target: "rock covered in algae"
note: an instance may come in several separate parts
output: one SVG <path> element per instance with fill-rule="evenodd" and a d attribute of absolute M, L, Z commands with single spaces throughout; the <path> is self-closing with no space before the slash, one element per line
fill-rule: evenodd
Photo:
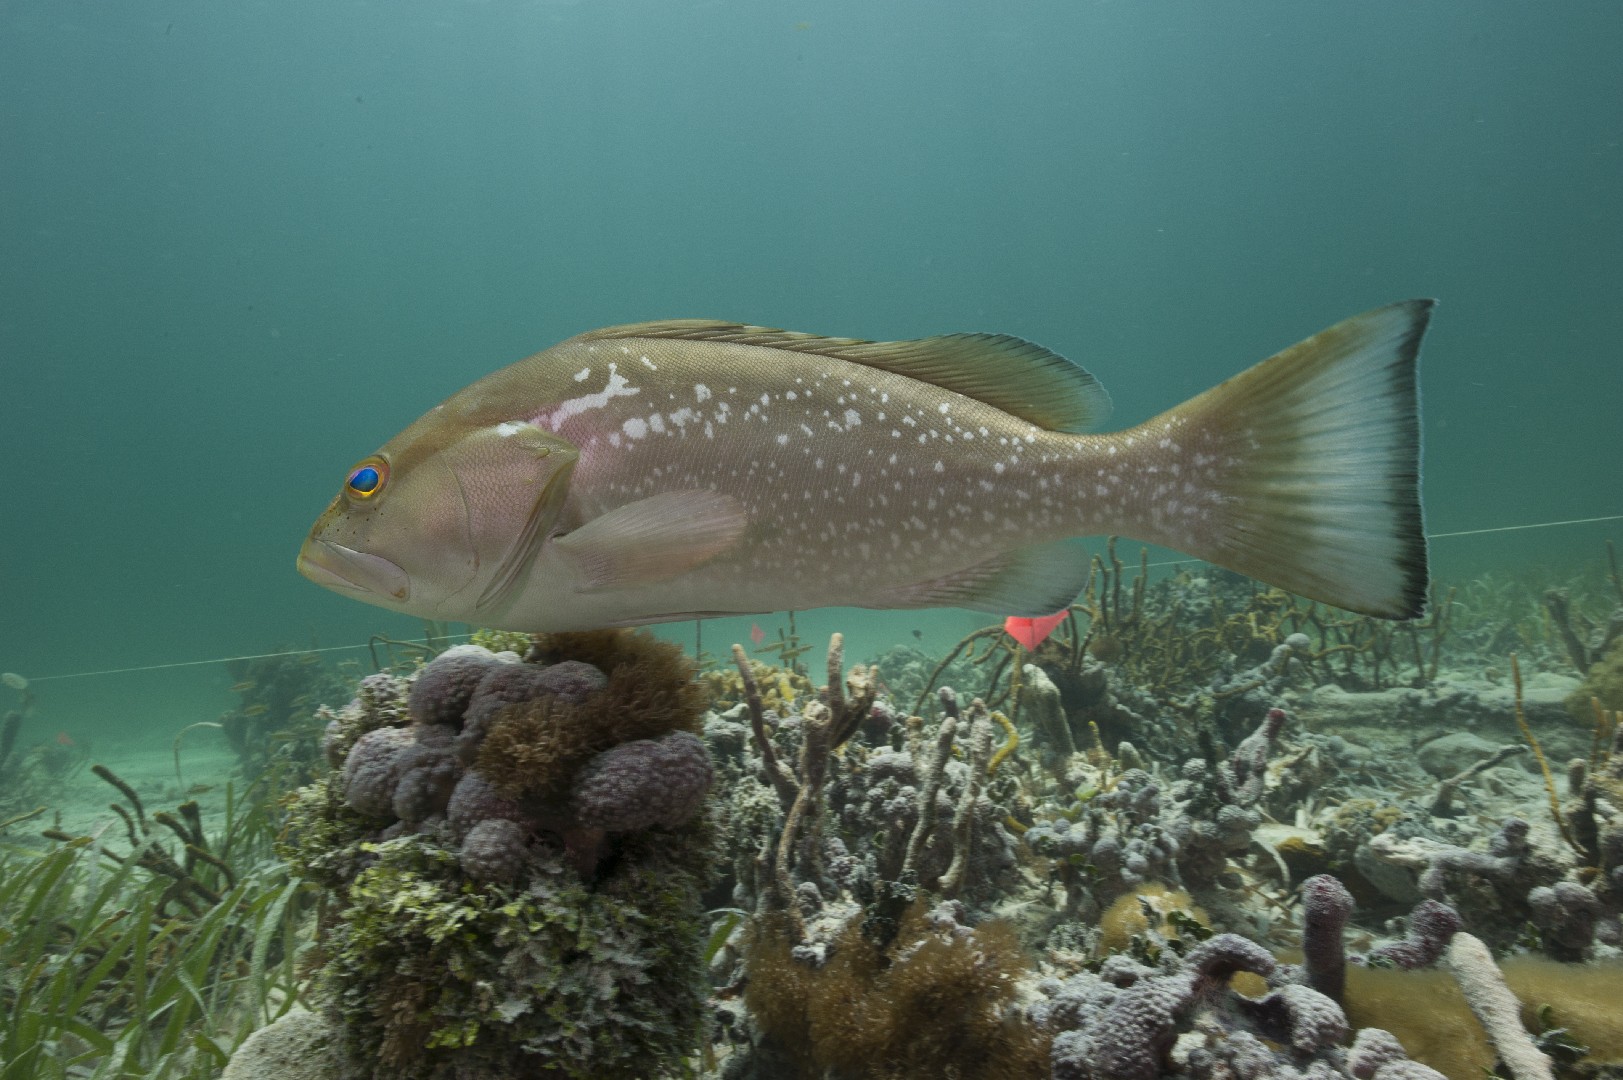
<path fill-rule="evenodd" d="M 552 635 L 530 664 L 465 646 L 426 665 L 413 679 L 372 675 L 352 706 L 333 714 L 329 744 L 343 760 L 333 774 L 297 794 L 284 851 L 296 870 L 329 889 L 337 916 L 324 935 L 317 993 L 336 1046 L 334 1080 L 494 1080 L 516 1076 L 647 1077 L 669 1074 L 697 1047 L 704 995 L 699 951 L 703 941 L 701 891 L 709 877 L 712 842 L 700 810 L 712 769 L 698 731 L 702 701 L 679 649 L 639 634 Z"/>
<path fill-rule="evenodd" d="M 303 1008 L 295 1007 L 285 1015 L 249 1036 L 237 1049 L 221 1074 L 221 1080 L 330 1080 L 334 1075 L 333 1030 L 326 1018 Z"/>

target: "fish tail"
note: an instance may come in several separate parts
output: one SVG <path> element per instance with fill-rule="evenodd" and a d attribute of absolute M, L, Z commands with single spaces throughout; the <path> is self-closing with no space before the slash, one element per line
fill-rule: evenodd
<path fill-rule="evenodd" d="M 1428 585 L 1427 553 L 1419 494 L 1420 441 L 1416 360 L 1434 300 L 1411 300 L 1375 309 L 1326 329 L 1129 432 L 1112 436 L 1132 447 L 1126 463 L 1139 476 L 1146 461 L 1154 472 L 1138 492 L 1139 538 L 1171 546 L 1290 592 L 1365 614 L 1394 619 L 1417 617 L 1424 609 Z"/>

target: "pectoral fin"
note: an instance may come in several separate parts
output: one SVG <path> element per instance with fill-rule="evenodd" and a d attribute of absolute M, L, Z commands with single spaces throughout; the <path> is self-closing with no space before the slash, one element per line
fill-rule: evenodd
<path fill-rule="evenodd" d="M 667 580 L 700 565 L 730 548 L 738 541 L 749 521 L 737 499 L 708 489 L 662 493 L 612 510 L 554 541 L 555 550 L 575 567 L 578 590 L 586 592 L 640 586 Z"/>
<path fill-rule="evenodd" d="M 558 520 L 569 492 L 569 482 L 576 461 L 570 455 L 550 476 L 535 501 L 524 527 L 505 551 L 494 575 L 475 603 L 476 612 L 487 612 L 504 601 L 516 585 L 524 579 L 553 526 Z"/>

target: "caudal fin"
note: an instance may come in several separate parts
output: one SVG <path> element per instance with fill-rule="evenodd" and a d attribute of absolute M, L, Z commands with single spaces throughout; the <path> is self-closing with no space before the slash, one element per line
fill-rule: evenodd
<path fill-rule="evenodd" d="M 1162 542 L 1291 592 L 1365 614 L 1389 618 L 1418 617 L 1425 605 L 1429 572 L 1419 496 L 1419 433 L 1416 358 L 1434 301 L 1414 300 L 1389 305 L 1341 322 L 1289 348 L 1123 436 L 1145 438 L 1150 447 L 1172 447 L 1177 491 L 1197 491 L 1196 498 L 1145 499 L 1146 539 Z"/>

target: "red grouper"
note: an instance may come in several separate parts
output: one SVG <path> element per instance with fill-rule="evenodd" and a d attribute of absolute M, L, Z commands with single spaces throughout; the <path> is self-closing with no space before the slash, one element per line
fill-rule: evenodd
<path fill-rule="evenodd" d="M 1312 599 L 1383 618 L 1416 617 L 1426 601 L 1427 567 L 1420 505 L 1416 358 L 1433 302 L 1419 299 L 1381 307 L 1335 325 L 1141 425 L 1109 434 L 1083 434 L 1108 412 L 1108 397 L 1090 373 L 1045 348 L 1016 337 L 967 333 L 888 343 L 832 338 L 731 323 L 680 319 L 586 332 L 479 380 L 447 399 L 355 466 L 301 548 L 297 568 L 315 582 L 360 600 L 418 616 L 521 631 L 567 630 L 838 605 L 885 609 L 951 606 L 1005 615 L 1042 616 L 1066 607 L 1086 584 L 1089 562 L 1078 538 L 1112 533 L 1167 546 Z"/>

